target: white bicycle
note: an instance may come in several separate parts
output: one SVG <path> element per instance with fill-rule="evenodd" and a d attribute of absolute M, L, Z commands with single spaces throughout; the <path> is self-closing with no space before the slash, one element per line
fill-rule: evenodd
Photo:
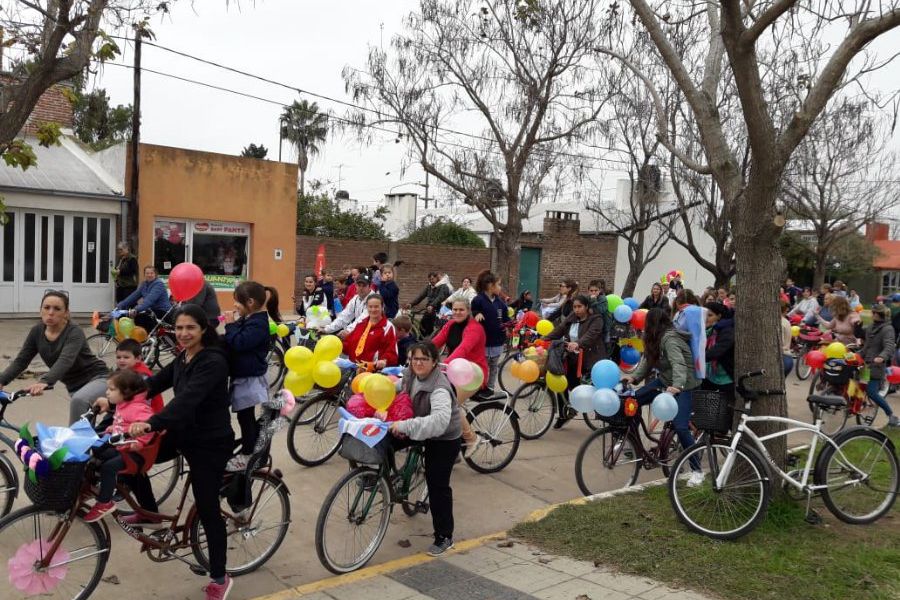
<path fill-rule="evenodd" d="M 749 390 L 743 385 L 746 379 L 765 374 L 760 371 L 739 377 L 737 391 L 744 403 L 739 424 L 734 436 L 708 435 L 682 453 L 672 467 L 668 484 L 672 506 L 679 519 L 695 532 L 717 539 L 736 539 L 750 532 L 764 519 L 771 496 L 770 470 L 782 480 L 789 491 L 798 492 L 807 499 L 807 519 L 814 522 L 819 518 L 809 507 L 812 496 L 820 494 L 828 510 L 842 521 L 851 524 L 869 524 L 884 516 L 892 507 L 900 490 L 900 470 L 894 445 L 885 434 L 869 427 L 848 428 L 831 437 L 823 432 L 821 411 L 844 405 L 841 396 L 813 395 L 807 399 L 814 408 L 814 424 L 776 416 L 749 416 L 752 402 L 763 396 L 782 395 L 784 390 Z M 786 473 L 777 466 L 765 448 L 764 442 L 804 430 L 812 434 L 808 454 L 803 468 Z M 788 428 L 768 435 L 758 436 L 749 428 L 748 423 L 784 423 Z M 690 472 L 701 465 L 706 475 L 701 485 L 689 486 Z"/>

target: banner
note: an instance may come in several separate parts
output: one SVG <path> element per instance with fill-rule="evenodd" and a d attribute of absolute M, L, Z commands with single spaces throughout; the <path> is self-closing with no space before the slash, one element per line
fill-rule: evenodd
<path fill-rule="evenodd" d="M 324 244 L 320 244 L 320 245 L 317 251 L 315 267 L 313 272 L 317 278 L 320 277 L 322 269 L 326 268 L 325 257 L 326 253 Z"/>

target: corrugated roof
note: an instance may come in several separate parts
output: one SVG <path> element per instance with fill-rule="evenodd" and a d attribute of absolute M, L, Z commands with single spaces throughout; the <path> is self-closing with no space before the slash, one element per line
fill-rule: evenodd
<path fill-rule="evenodd" d="M 92 168 L 85 162 L 91 159 L 86 155 L 80 156 L 76 155 L 77 150 L 69 149 L 67 145 L 46 147 L 41 147 L 36 139 L 30 138 L 26 140 L 32 147 L 37 158 L 37 165 L 24 171 L 20 168 L 8 166 L 0 162 L 0 187 L 8 189 L 21 188 L 36 190 L 108 196 L 121 196 L 102 179 L 94 169 L 100 169 L 99 165 Z"/>
<path fill-rule="evenodd" d="M 900 241 L 880 240 L 874 242 L 875 247 L 879 250 L 880 254 L 874 259 L 873 263 L 875 269 L 884 270 L 900 270 Z"/>

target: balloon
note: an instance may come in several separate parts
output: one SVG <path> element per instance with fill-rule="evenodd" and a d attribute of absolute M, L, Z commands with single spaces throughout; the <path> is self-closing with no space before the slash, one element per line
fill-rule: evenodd
<path fill-rule="evenodd" d="M 854 308 L 854 311 L 858 313 L 862 313 L 864 310 L 864 308 L 862 304 L 858 305 Z"/>
<path fill-rule="evenodd" d="M 118 321 L 118 330 L 121 336 L 128 339 L 136 326 L 132 318 L 126 317 L 121 317 Z"/>
<path fill-rule="evenodd" d="M 182 302 L 190 299 L 198 295 L 204 286 L 204 278 L 202 270 L 196 265 L 192 263 L 180 263 L 173 268 L 169 275 L 168 283 L 172 295 L 177 301 Z"/>
<path fill-rule="evenodd" d="M 551 373 L 547 373 L 546 380 L 547 387 L 553 392 L 562 393 L 568 388 L 568 382 L 565 376 L 561 375 L 556 375 Z"/>
<path fill-rule="evenodd" d="M 93 311 L 92 314 L 92 318 L 91 325 L 92 323 L 92 328 L 96 329 L 98 326 L 101 320 L 99 311 Z"/>
<path fill-rule="evenodd" d="M 312 376 L 309 374 L 303 374 L 293 371 L 289 371 L 285 377 L 284 387 L 297 397 L 302 396 L 309 392 L 313 388 L 314 382 Z"/>
<path fill-rule="evenodd" d="M 896 367 L 888 367 L 886 371 L 886 377 L 888 382 L 892 384 L 896 384 L 900 383 L 900 368 Z"/>
<path fill-rule="evenodd" d="M 273 320 L 269 320 L 269 334 L 272 335 L 276 335 L 277 333 L 277 325 Z"/>
<path fill-rule="evenodd" d="M 536 329 L 539 335 L 544 336 L 548 335 L 552 332 L 554 328 L 553 324 L 549 321 L 544 319 L 539 321 L 536 325 Z"/>
<path fill-rule="evenodd" d="M 676 417 L 678 410 L 678 406 L 676 398 L 670 393 L 664 392 L 657 395 L 653 401 L 651 407 L 652 412 L 655 417 L 661 421 L 670 421 Z"/>
<path fill-rule="evenodd" d="M 607 308 L 609 312 L 614 314 L 615 310 L 620 306 L 623 305 L 623 301 L 621 297 L 615 294 L 607 295 Z"/>
<path fill-rule="evenodd" d="M 480 389 L 484 382 L 484 371 L 478 365 L 473 362 L 468 361 L 471 371 L 471 379 L 468 384 L 460 386 L 460 389 L 467 392 L 474 392 Z"/>
<path fill-rule="evenodd" d="M 508 307 L 507 315 L 511 318 L 515 316 L 515 309 L 511 307 Z"/>
<path fill-rule="evenodd" d="M 319 339 L 314 350 L 314 355 L 317 360 L 329 362 L 337 358 L 341 353 L 343 349 L 343 345 L 341 341 L 337 336 L 331 335 L 326 335 Z"/>
<path fill-rule="evenodd" d="M 537 323 L 541 320 L 539 315 L 535 311 L 530 311 L 525 314 L 524 319 L 525 324 L 529 327 L 532 328 L 536 327 Z"/>
<path fill-rule="evenodd" d="M 125 338 L 121 332 L 119 327 L 119 323 L 120 319 L 112 319 L 111 322 L 113 326 L 115 337 L 117 341 L 123 341 Z"/>
<path fill-rule="evenodd" d="M 646 322 L 647 309 L 640 309 L 633 312 L 631 322 L 632 327 L 638 331 L 643 330 Z"/>
<path fill-rule="evenodd" d="M 593 396 L 596 390 L 590 385 L 579 385 L 570 392 L 569 401 L 572 408 L 581 413 L 593 412 Z"/>
<path fill-rule="evenodd" d="M 511 376 L 517 379 L 521 379 L 520 370 L 521 363 L 517 360 L 513 360 L 510 365 L 510 372 Z"/>
<path fill-rule="evenodd" d="M 620 381 L 620 371 L 617 365 L 611 360 L 605 359 L 595 363 L 591 371 L 591 378 L 592 382 L 596 388 L 601 389 L 605 388 L 610 389 L 614 387 Z"/>
<path fill-rule="evenodd" d="M 825 350 L 825 354 L 826 358 L 834 358 L 841 359 L 845 358 L 847 352 L 847 348 L 843 343 L 837 342 L 833 342 L 827 346 Z"/>
<path fill-rule="evenodd" d="M 800 327 L 796 325 L 795 325 L 791 327 L 791 333 L 792 337 L 798 337 L 800 333 Z"/>
<path fill-rule="evenodd" d="M 381 374 L 373 374 L 367 378 L 363 387 L 363 393 L 367 404 L 376 410 L 381 411 L 387 410 L 391 405 L 396 395 L 396 387 L 387 377 Z"/>
<path fill-rule="evenodd" d="M 290 334 L 290 328 L 285 323 L 281 323 L 276 326 L 276 335 L 280 338 L 284 338 Z"/>
<path fill-rule="evenodd" d="M 472 382 L 473 375 L 473 371 L 470 366 L 469 361 L 463 358 L 456 358 L 448 364 L 446 376 L 452 385 L 462 387 L 467 385 Z"/>
<path fill-rule="evenodd" d="M 630 297 L 623 300 L 623 303 L 633 310 L 638 310 L 640 303 L 638 300 L 632 297 Z"/>
<path fill-rule="evenodd" d="M 365 382 L 373 373 L 364 372 L 355 376 L 351 383 L 351 388 L 354 394 L 362 393 L 364 388 Z"/>
<path fill-rule="evenodd" d="M 136 326 L 131 333 L 130 338 L 140 343 L 146 342 L 149 336 L 148 332 L 144 327 Z"/>
<path fill-rule="evenodd" d="M 536 362 L 531 360 L 527 360 L 520 364 L 519 369 L 518 367 L 519 378 L 526 383 L 531 383 L 537 381 L 540 376 L 540 368 Z"/>
<path fill-rule="evenodd" d="M 303 374 L 309 374 L 312 370 L 314 362 L 314 358 L 313 353 L 310 349 L 303 346 L 295 346 L 288 349 L 284 357 L 284 361 L 287 368 L 291 371 Z"/>
<path fill-rule="evenodd" d="M 341 376 L 341 372 L 338 366 L 331 362 L 322 360 L 316 363 L 312 371 L 313 381 L 320 387 L 326 389 L 333 388 L 340 382 Z"/>
<path fill-rule="evenodd" d="M 824 365 L 826 359 L 826 355 L 822 352 L 818 350 L 814 350 L 809 352 L 805 356 L 805 360 L 807 365 L 814 369 L 821 369 Z"/>
<path fill-rule="evenodd" d="M 595 391 L 592 397 L 593 410 L 602 416 L 606 417 L 610 417 L 618 413 L 621 407 L 621 401 L 617 393 L 611 389 L 601 389 Z"/>
<path fill-rule="evenodd" d="M 620 357 L 623 362 L 629 365 L 636 365 L 640 361 L 641 355 L 638 350 L 631 346 L 623 346 L 620 351 Z"/>
<path fill-rule="evenodd" d="M 614 319 L 620 323 L 629 323 L 633 315 L 633 310 L 625 304 L 622 304 L 615 309 L 613 313 Z"/>

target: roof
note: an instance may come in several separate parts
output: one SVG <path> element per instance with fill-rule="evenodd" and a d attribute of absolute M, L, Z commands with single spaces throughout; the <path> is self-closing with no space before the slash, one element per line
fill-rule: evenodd
<path fill-rule="evenodd" d="M 65 194 L 114 197 L 121 198 L 122 190 L 111 176 L 103 171 L 102 167 L 70 139 L 62 138 L 60 146 L 42 147 L 36 138 L 26 138 L 37 158 L 37 165 L 24 170 L 20 168 L 0 164 L 0 189 Z"/>
<path fill-rule="evenodd" d="M 900 271 L 900 241 L 882 240 L 872 242 L 879 251 L 879 255 L 874 259 L 873 264 L 874 268 L 878 270 L 896 270 Z"/>

